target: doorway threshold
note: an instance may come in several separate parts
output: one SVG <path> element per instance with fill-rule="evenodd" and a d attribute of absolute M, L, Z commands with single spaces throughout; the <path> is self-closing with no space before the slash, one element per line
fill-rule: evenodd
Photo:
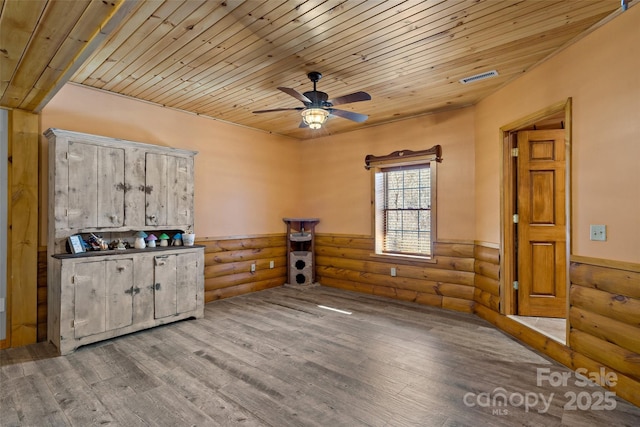
<path fill-rule="evenodd" d="M 508 315 L 508 317 L 560 343 L 566 346 L 566 324 L 567 320 L 563 318 L 536 317 L 530 316 Z"/>

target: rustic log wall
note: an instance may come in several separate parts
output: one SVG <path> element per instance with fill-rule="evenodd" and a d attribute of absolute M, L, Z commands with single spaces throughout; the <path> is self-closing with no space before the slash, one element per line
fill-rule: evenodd
<path fill-rule="evenodd" d="M 324 285 L 349 290 L 362 292 L 460 311 L 471 312 L 474 304 L 474 247 L 472 243 L 452 243 L 438 242 L 435 246 L 435 262 L 431 263 L 374 256 L 374 238 L 358 236 L 318 234 L 316 238 L 316 271 L 317 281 Z M 390 276 L 391 267 L 396 269 L 396 277 Z"/>
<path fill-rule="evenodd" d="M 490 309 L 496 312 L 500 312 L 500 254 L 498 249 L 478 244 L 474 245 L 474 270 L 475 274 L 474 285 L 474 300 L 477 304 L 481 304 Z"/>
<path fill-rule="evenodd" d="M 583 259 L 583 261 L 572 261 L 570 268 L 570 300 L 569 321 L 570 327 L 569 344 L 572 349 L 639 382 L 640 382 L 640 266 L 620 263 L 609 265 L 603 261 Z"/>
<path fill-rule="evenodd" d="M 253 237 L 220 239 L 207 239 L 197 240 L 196 244 L 205 245 L 205 303 L 220 299 L 257 291 L 282 285 L 287 281 L 286 251 L 286 238 L 284 234 Z M 255 272 L 251 272 L 251 267 L 253 263 L 257 264 Z M 274 268 L 270 268 L 270 261 L 274 261 Z"/>

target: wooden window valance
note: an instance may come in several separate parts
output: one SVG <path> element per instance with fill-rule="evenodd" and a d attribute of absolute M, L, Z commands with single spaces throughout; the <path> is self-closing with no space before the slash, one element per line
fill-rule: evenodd
<path fill-rule="evenodd" d="M 420 160 L 431 156 L 436 162 L 442 162 L 442 149 L 440 145 L 436 145 L 428 149 L 418 151 L 404 150 L 396 151 L 384 156 L 375 156 L 370 154 L 365 157 L 365 169 L 369 170 L 373 164 L 390 163 L 404 161 Z"/>

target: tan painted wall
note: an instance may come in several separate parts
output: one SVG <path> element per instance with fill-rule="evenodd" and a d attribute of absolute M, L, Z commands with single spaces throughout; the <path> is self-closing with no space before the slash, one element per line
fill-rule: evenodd
<path fill-rule="evenodd" d="M 43 110 L 41 117 L 41 130 L 52 127 L 198 151 L 195 161 L 195 232 L 200 237 L 218 237 L 278 233 L 286 231 L 282 217 L 298 215 L 300 187 L 298 181 L 300 164 L 295 159 L 299 150 L 299 141 L 188 114 L 74 85 L 66 85 Z M 47 207 L 47 142 L 43 135 L 40 164 L 43 180 L 41 184 L 42 206 Z M 47 209 L 42 208 L 41 215 L 40 244 L 46 245 Z"/>
<path fill-rule="evenodd" d="M 633 262 L 640 262 L 640 29 L 640 7 L 633 7 L 613 20 L 476 105 L 476 168 L 475 172 L 476 192 L 476 240 L 499 243 L 500 199 L 500 143 L 498 131 L 500 127 L 569 97 L 573 99 L 572 196 L 572 253 L 576 255 Z M 594 242 L 589 240 L 589 224 L 605 224 L 607 228 L 607 242 Z"/>
<path fill-rule="evenodd" d="M 363 168 L 366 154 L 385 155 L 397 150 L 421 150 L 440 144 L 443 150 L 443 162 L 437 165 L 437 240 L 473 240 L 474 236 L 474 108 L 468 108 L 451 112 L 424 116 L 380 126 L 375 126 L 348 133 L 306 141 L 302 143 L 302 177 L 304 200 L 304 215 L 320 218 L 318 232 L 371 235 L 371 173 Z"/>

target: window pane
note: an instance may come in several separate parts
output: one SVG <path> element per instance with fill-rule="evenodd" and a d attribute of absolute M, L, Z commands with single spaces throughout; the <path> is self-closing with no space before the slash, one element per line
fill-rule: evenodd
<path fill-rule="evenodd" d="M 419 231 L 418 212 L 420 211 L 402 211 L 403 225 L 403 230 L 414 231 Z"/>
<path fill-rule="evenodd" d="M 429 164 L 412 167 L 395 168 L 391 170 L 382 170 L 382 180 L 376 180 L 376 192 L 384 201 L 383 205 L 377 202 L 378 209 L 382 209 L 376 218 L 383 218 L 382 231 L 383 239 L 381 249 L 387 252 L 426 255 L 431 255 L 431 202 L 430 173 Z"/>
<path fill-rule="evenodd" d="M 420 191 L 418 187 L 414 188 L 406 188 L 404 194 L 404 209 L 415 209 L 420 208 Z"/>
<path fill-rule="evenodd" d="M 389 189 L 387 193 L 387 200 L 386 207 L 389 209 L 401 209 L 403 206 L 403 189 L 394 190 L 396 189 Z"/>
<path fill-rule="evenodd" d="M 400 212 L 396 211 L 387 211 L 386 218 L 386 224 L 387 230 L 401 230 L 402 228 L 402 224 Z"/>

